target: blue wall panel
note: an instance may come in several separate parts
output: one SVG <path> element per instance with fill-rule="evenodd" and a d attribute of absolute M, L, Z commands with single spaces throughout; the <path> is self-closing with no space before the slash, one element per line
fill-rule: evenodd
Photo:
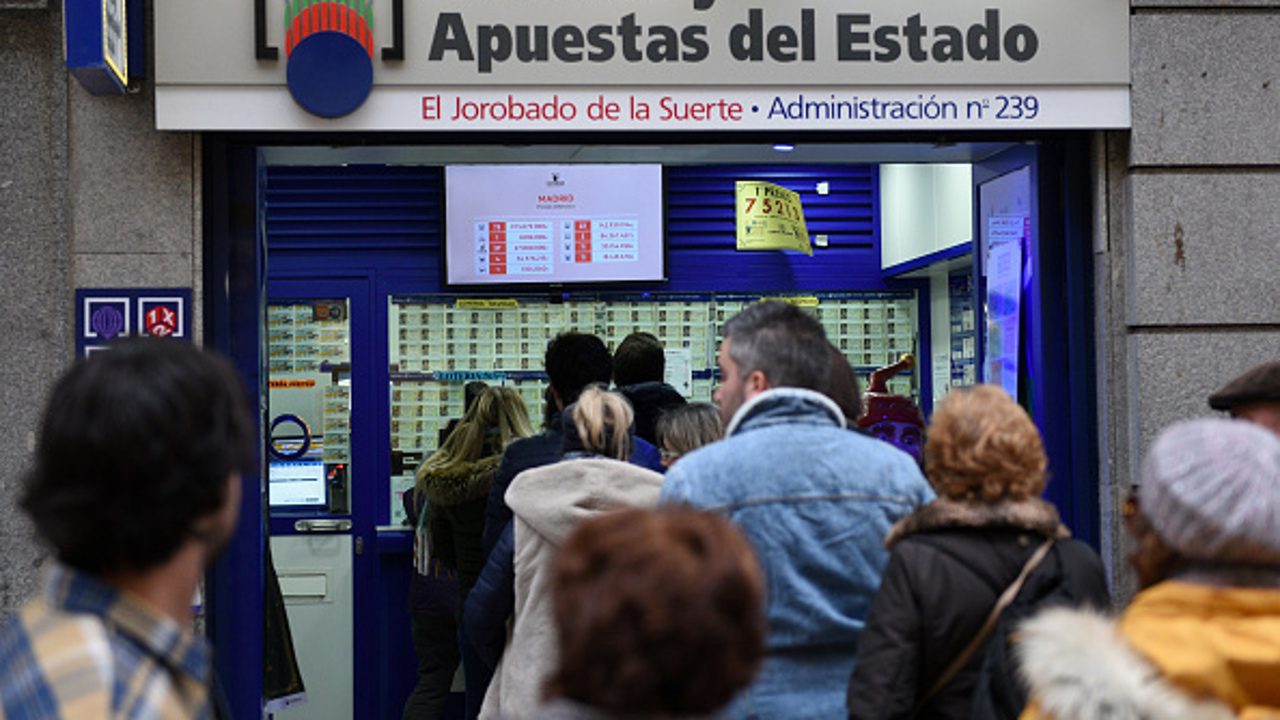
<path fill-rule="evenodd" d="M 730 291 L 776 292 L 886 288 L 880 272 L 878 171 L 871 165 L 765 166 L 673 166 L 666 169 L 667 259 L 668 282 L 630 288 L 636 290 L 683 292 Z M 354 264 L 376 270 L 415 268 L 421 270 L 421 294 L 445 291 L 441 270 L 443 227 L 443 173 L 440 167 L 377 166 L 319 167 L 280 166 L 268 168 L 265 221 L 271 273 L 278 276 L 321 270 L 350 269 Z M 769 180 L 801 194 L 810 235 L 827 235 L 829 245 L 810 257 L 797 253 L 736 251 L 735 180 Z M 827 183 L 827 195 L 817 194 L 818 183 Z"/>

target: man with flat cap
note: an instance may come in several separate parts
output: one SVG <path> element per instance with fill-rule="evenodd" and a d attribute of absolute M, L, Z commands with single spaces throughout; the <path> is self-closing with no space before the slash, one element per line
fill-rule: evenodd
<path fill-rule="evenodd" d="M 1211 408 L 1228 412 L 1232 417 L 1255 423 L 1280 436 L 1280 360 L 1275 360 L 1255 367 L 1234 379 L 1209 397 L 1208 401 Z"/>

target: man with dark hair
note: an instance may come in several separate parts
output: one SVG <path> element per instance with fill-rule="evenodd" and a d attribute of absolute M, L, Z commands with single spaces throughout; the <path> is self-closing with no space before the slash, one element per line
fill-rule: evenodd
<path fill-rule="evenodd" d="M 685 398 L 673 387 L 665 382 L 665 354 L 662 344 L 654 335 L 644 332 L 636 332 L 627 336 L 615 350 L 613 358 L 613 378 L 619 392 L 623 394 L 632 405 L 635 415 L 635 435 L 657 446 L 656 431 L 657 418 L 666 410 L 686 404 Z"/>
<path fill-rule="evenodd" d="M 203 573 L 232 536 L 240 509 L 241 475 L 254 467 L 255 433 L 236 374 L 227 362 L 185 343 L 150 339 L 125 341 L 72 367 L 57 383 L 46 408 L 34 468 L 27 477 L 20 502 L 54 556 L 44 572 L 43 591 L 0 629 L 0 715 L 11 720 L 60 717 L 127 718 L 209 718 L 210 649 L 192 630 L 191 604 Z"/>
<path fill-rule="evenodd" d="M 594 384 L 607 385 L 613 373 L 612 359 L 603 341 L 595 335 L 570 331 L 560 334 L 549 343 L 544 361 L 549 383 L 549 395 L 556 409 L 543 433 L 512 443 L 505 451 L 490 492 L 483 542 L 486 553 L 490 552 L 513 515 L 503 497 L 512 479 L 522 471 L 560 461 L 562 454 L 561 411 L 576 401 L 583 389 Z M 631 460 L 634 464 L 661 472 L 660 452 L 651 443 L 637 439 Z"/>
<path fill-rule="evenodd" d="M 729 709 L 728 717 L 843 718 L 846 699 L 839 683 L 854 670 L 857 640 L 888 559 L 883 540 L 893 523 L 935 497 L 912 458 L 878 440 L 845 430 L 845 412 L 823 393 L 829 389 L 832 357 L 822 326 L 798 307 L 772 300 L 748 308 L 726 323 L 718 360 L 722 377 L 715 395 L 726 424 L 726 438 L 683 457 L 669 472 L 662 491 L 663 499 L 721 512 L 738 524 L 752 542 L 767 577 L 769 633 L 765 663 L 758 679 Z"/>

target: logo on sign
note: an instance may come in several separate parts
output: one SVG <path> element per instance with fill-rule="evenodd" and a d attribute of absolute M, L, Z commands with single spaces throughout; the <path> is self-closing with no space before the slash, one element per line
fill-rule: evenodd
<path fill-rule="evenodd" d="M 174 308 L 164 305 L 159 305 L 147 311 L 144 316 L 144 325 L 146 334 L 159 337 L 170 337 L 178 330 L 178 314 Z"/>
<path fill-rule="evenodd" d="M 125 316 L 119 309 L 111 305 L 103 305 L 91 313 L 90 327 L 93 332 L 99 338 L 108 340 L 113 339 L 123 331 L 125 324 Z"/>
<path fill-rule="evenodd" d="M 184 338 L 187 336 L 185 319 L 186 303 L 184 299 L 176 297 L 145 295 L 137 299 L 137 323 L 140 329 L 140 334 L 158 337 Z"/>
<path fill-rule="evenodd" d="M 320 117 L 337 118 L 353 112 L 364 103 L 371 91 L 373 83 L 373 69 L 372 0 L 286 0 L 285 22 L 286 28 L 285 51 L 287 59 L 287 85 L 295 102 L 309 112 Z"/>

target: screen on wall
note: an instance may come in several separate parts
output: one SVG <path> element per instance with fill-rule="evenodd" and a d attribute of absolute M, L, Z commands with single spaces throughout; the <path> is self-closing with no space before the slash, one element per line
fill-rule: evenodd
<path fill-rule="evenodd" d="M 655 164 L 568 164 L 560 165 L 458 165 L 445 167 L 447 284 L 454 285 L 592 283 L 660 280 L 664 279 L 662 167 Z"/>

